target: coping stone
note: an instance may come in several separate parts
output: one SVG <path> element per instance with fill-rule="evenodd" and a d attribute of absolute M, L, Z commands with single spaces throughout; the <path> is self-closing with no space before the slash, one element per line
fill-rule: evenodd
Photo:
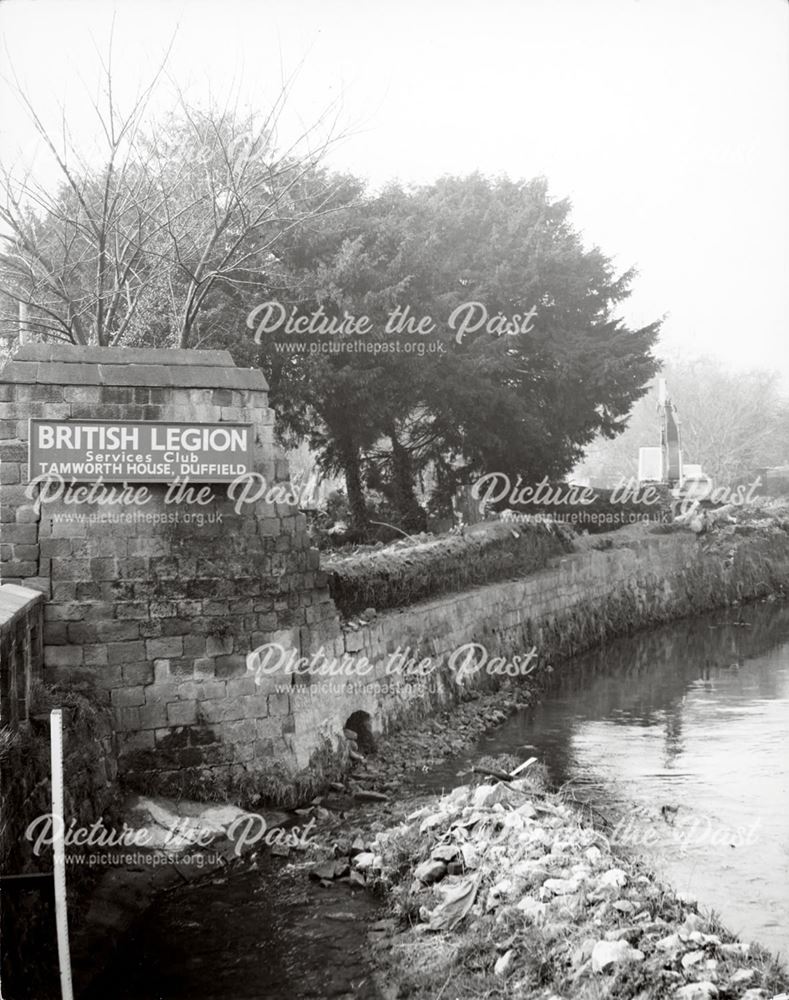
<path fill-rule="evenodd" d="M 214 388 L 269 390 L 267 381 L 260 369 L 236 367 L 229 352 L 225 350 L 200 350 L 84 347 L 71 345 L 41 344 L 28 344 L 21 346 L 0 370 L 0 381 L 24 384 L 125 386 L 135 387 Z"/>
<path fill-rule="evenodd" d="M 81 363 L 175 365 L 191 365 L 236 367 L 228 350 L 209 350 L 87 346 L 64 344 L 26 344 L 20 346 L 13 355 L 13 361 Z"/>

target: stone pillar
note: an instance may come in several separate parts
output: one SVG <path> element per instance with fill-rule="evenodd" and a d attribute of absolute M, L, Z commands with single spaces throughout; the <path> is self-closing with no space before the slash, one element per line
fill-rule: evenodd
<path fill-rule="evenodd" d="M 332 644 L 340 630 L 316 551 L 309 546 L 304 517 L 292 503 L 257 501 L 236 512 L 223 484 L 212 484 L 213 499 L 206 505 L 166 503 L 167 484 L 146 483 L 151 499 L 138 509 L 120 502 L 69 504 L 67 496 L 36 506 L 37 492 L 28 488 L 28 419 L 176 421 L 196 425 L 221 422 L 251 423 L 254 427 L 254 467 L 270 484 L 288 479 L 287 462 L 273 441 L 273 411 L 267 406 L 267 384 L 259 370 L 236 368 L 228 352 L 80 347 L 33 344 L 22 346 L 0 371 L 0 580 L 44 592 L 44 676 L 49 682 L 89 679 L 102 689 L 113 708 L 123 771 L 132 783 L 183 790 L 212 778 L 225 780 L 268 767 L 272 761 L 303 765 L 316 742 L 306 732 L 297 744 L 287 677 L 256 678 L 246 668 L 247 653 L 278 635 L 298 650 L 317 641 Z"/>

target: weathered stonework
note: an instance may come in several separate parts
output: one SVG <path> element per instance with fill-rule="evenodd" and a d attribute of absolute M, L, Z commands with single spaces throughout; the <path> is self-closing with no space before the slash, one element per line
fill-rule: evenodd
<path fill-rule="evenodd" d="M 510 656 L 537 647 L 537 670 L 525 683 L 542 684 L 541 666 L 622 632 L 789 586 L 789 536 L 746 539 L 733 560 L 708 551 L 696 535 L 612 532 L 610 549 L 556 557 L 544 571 L 380 614 L 366 624 L 340 622 L 315 550 L 309 546 L 304 517 L 292 505 L 259 501 L 236 510 L 220 485 L 207 506 L 165 504 L 166 485 L 147 485 L 153 497 L 138 518 L 120 503 L 73 506 L 61 499 L 38 507 L 27 489 L 28 418 L 250 422 L 255 428 L 255 468 L 271 483 L 288 479 L 286 463 L 275 447 L 266 384 L 260 372 L 235 368 L 227 352 L 140 350 L 25 346 L 0 372 L 0 579 L 44 594 L 44 680 L 93 679 L 112 709 L 122 772 L 131 783 L 190 791 L 307 767 L 318 750 L 341 747 L 344 724 L 360 713 L 375 732 L 457 701 L 469 684 L 488 684 L 485 673 L 458 685 L 447 663 L 453 651 L 467 643 L 482 643 L 489 656 Z M 365 659 L 368 666 L 358 675 L 315 676 L 248 670 L 247 654 L 270 642 L 300 658 Z M 431 658 L 436 668 L 424 682 L 389 668 L 398 647 L 411 659 Z"/>
<path fill-rule="evenodd" d="M 315 551 L 309 547 L 304 517 L 291 505 L 259 501 L 236 510 L 220 483 L 213 487 L 214 499 L 207 505 L 165 503 L 166 484 L 147 484 L 152 499 L 139 509 L 119 503 L 73 505 L 64 498 L 37 506 L 27 489 L 28 418 L 179 421 L 191 423 L 231 421 L 252 423 L 255 429 L 254 464 L 269 484 L 287 479 L 287 465 L 273 440 L 273 412 L 267 407 L 267 385 L 260 371 L 237 369 L 226 352 L 136 350 L 27 345 L 0 372 L 0 544 L 0 578 L 44 593 L 44 676 L 47 681 L 92 677 L 112 704 L 123 772 L 143 782 L 148 774 L 219 768 L 227 777 L 295 754 L 289 696 L 268 692 L 247 675 L 245 654 L 282 629 L 338 632 L 336 615 Z"/>
<path fill-rule="evenodd" d="M 535 670 L 523 682 L 540 690 L 550 681 L 546 667 L 596 645 L 613 636 L 743 600 L 789 589 L 789 533 L 778 531 L 774 537 L 745 536 L 732 560 L 706 548 L 703 539 L 689 532 L 639 535 L 625 529 L 608 535 L 612 548 L 556 557 L 549 568 L 519 579 L 496 583 L 384 613 L 361 627 L 344 627 L 333 648 L 336 656 L 366 657 L 372 667 L 357 690 L 330 688 L 319 699 L 309 687 L 293 687 L 296 733 L 327 727 L 327 720 L 347 719 L 356 711 L 366 712 L 374 734 L 409 719 L 413 720 L 457 701 L 470 686 L 496 686 L 502 678 L 481 673 L 458 684 L 446 663 L 453 651 L 469 643 L 480 643 L 490 657 L 510 658 L 536 648 Z M 393 653 L 399 646 L 417 661 L 429 656 L 436 667 L 424 685 L 403 683 L 404 679 L 387 671 Z"/>
<path fill-rule="evenodd" d="M 15 726 L 28 720 L 31 688 L 34 681 L 41 678 L 43 661 L 43 617 L 42 613 L 43 597 L 39 592 L 12 585 L 0 586 L 0 726 Z"/>

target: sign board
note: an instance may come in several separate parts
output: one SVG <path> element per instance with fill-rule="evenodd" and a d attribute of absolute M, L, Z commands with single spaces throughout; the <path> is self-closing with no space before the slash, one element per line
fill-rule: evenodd
<path fill-rule="evenodd" d="M 178 478 L 196 483 L 230 482 L 240 475 L 253 471 L 253 428 L 251 424 L 227 423 L 187 423 L 160 421 L 120 421 L 31 419 L 29 439 L 29 475 L 31 480 L 38 476 L 49 474 L 80 482 L 173 482 Z"/>

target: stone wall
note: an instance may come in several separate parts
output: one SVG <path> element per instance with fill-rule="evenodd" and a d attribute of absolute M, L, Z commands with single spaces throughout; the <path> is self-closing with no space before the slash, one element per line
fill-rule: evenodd
<path fill-rule="evenodd" d="M 470 683 L 495 684 L 484 673 L 459 685 L 448 666 L 450 654 L 465 643 L 480 643 L 491 657 L 521 654 L 536 646 L 538 664 L 528 684 L 543 684 L 541 667 L 621 632 L 761 593 L 789 581 L 789 545 L 785 531 L 766 541 L 757 534 L 740 544 L 736 558 L 721 555 L 692 533 L 651 534 L 647 528 L 610 533 L 606 549 L 556 557 L 546 570 L 341 624 L 315 550 L 310 547 L 304 517 L 290 504 L 261 500 L 237 510 L 220 486 L 207 505 L 167 505 L 164 485 L 149 484 L 151 499 L 140 519 L 120 502 L 73 506 L 65 497 L 39 506 L 27 483 L 28 418 L 247 422 L 255 426 L 254 466 L 271 484 L 287 479 L 287 465 L 275 446 L 265 381 L 258 371 L 237 369 L 226 352 L 160 351 L 30 345 L 0 370 L 0 579 L 41 591 L 44 599 L 43 675 L 50 683 L 91 681 L 112 713 L 122 775 L 134 786 L 193 794 L 261 782 L 274 773 L 279 784 L 326 753 L 343 751 L 342 731 L 352 717 L 367 720 L 375 732 L 461 699 Z M 246 660 L 251 652 L 271 642 L 305 662 L 322 653 L 324 661 L 366 658 L 363 674 L 335 676 L 261 672 Z M 398 648 L 412 661 L 430 657 L 436 668 L 424 681 L 388 669 Z"/>
<path fill-rule="evenodd" d="M 74 823 L 89 828 L 101 817 L 114 818 L 118 801 L 116 748 L 110 707 L 74 689 L 59 691 L 42 687 L 42 642 L 44 597 L 41 592 L 9 584 L 0 586 L 0 817 L 0 874 L 21 875 L 52 872 L 51 849 L 35 854 L 32 839 L 25 835 L 29 825 L 52 812 L 48 708 L 64 708 L 64 771 L 66 824 Z M 53 965 L 40 960 L 42 946 L 46 952 L 54 936 L 51 891 L 45 892 L 46 883 L 36 883 L 39 891 L 32 891 L 22 882 L 5 883 L 0 896 L 0 977 L 12 996 L 59 996 Z M 69 874 L 69 906 L 78 904 L 92 877 L 88 866 L 75 865 Z"/>
<path fill-rule="evenodd" d="M 35 839 L 45 833 L 52 807 L 48 707 L 62 707 L 64 716 L 64 811 L 66 829 L 77 828 L 91 829 L 102 818 L 108 829 L 120 829 L 119 792 L 117 782 L 117 757 L 110 707 L 97 701 L 92 694 L 71 688 L 67 691 L 39 690 L 36 695 L 38 713 L 11 734 L 4 732 L 0 761 L 0 871 L 4 875 L 52 874 L 53 866 L 52 848 L 46 845 L 36 854 Z M 49 880 L 17 881 L 5 884 L 0 894 L 0 972 L 6 997 L 59 997 L 56 956 L 53 896 Z M 69 918 L 72 929 L 80 926 L 85 900 L 100 869 L 87 863 L 87 857 L 67 866 Z M 89 855 L 95 848 L 69 846 L 69 855 Z"/>
<path fill-rule="evenodd" d="M 220 769 L 226 778 L 293 754 L 290 697 L 258 690 L 246 674 L 246 654 L 273 632 L 289 629 L 328 636 L 339 633 L 335 610 L 306 533 L 305 519 L 292 505 L 259 501 L 238 511 L 219 484 L 209 505 L 165 503 L 166 484 L 148 484 L 151 499 L 140 512 L 121 503 L 69 504 L 67 495 L 38 507 L 27 486 L 28 419 L 168 420 L 191 423 L 246 422 L 254 425 L 254 467 L 271 483 L 287 479 L 287 466 L 273 439 L 273 413 L 267 406 L 267 385 L 260 371 L 236 369 L 228 352 L 170 351 L 28 345 L 0 370 L 0 579 L 40 590 L 45 595 L 44 676 L 50 682 L 92 679 L 112 706 L 123 772 L 142 784 L 152 775 L 176 777 Z"/>
<path fill-rule="evenodd" d="M 32 681 L 41 678 L 43 661 L 43 597 L 40 592 L 13 585 L 2 585 L 0 589 L 0 725 L 16 726 L 20 722 L 27 722 Z"/>
<path fill-rule="evenodd" d="M 295 682 L 291 696 L 295 709 L 295 745 L 302 764 L 307 760 L 308 735 L 341 724 L 357 712 L 367 713 L 373 732 L 382 732 L 399 721 L 414 719 L 461 698 L 471 683 L 495 686 L 495 679 L 483 673 L 458 685 L 446 662 L 452 652 L 467 643 L 480 643 L 491 656 L 511 657 L 536 647 L 536 667 L 525 683 L 541 687 L 548 682 L 547 665 L 562 670 L 561 660 L 616 635 L 738 601 L 789 588 L 789 534 L 778 529 L 773 536 L 742 537 L 733 556 L 708 547 L 706 539 L 687 532 L 651 535 L 646 528 L 611 533 L 612 547 L 559 557 L 549 568 L 520 579 L 497 583 L 376 616 L 366 624 L 345 625 L 334 647 L 335 656 L 365 657 L 373 666 L 355 690 L 318 679 L 311 687 Z M 423 686 L 386 671 L 396 648 L 406 648 L 410 659 L 430 657 L 437 667 Z"/>

